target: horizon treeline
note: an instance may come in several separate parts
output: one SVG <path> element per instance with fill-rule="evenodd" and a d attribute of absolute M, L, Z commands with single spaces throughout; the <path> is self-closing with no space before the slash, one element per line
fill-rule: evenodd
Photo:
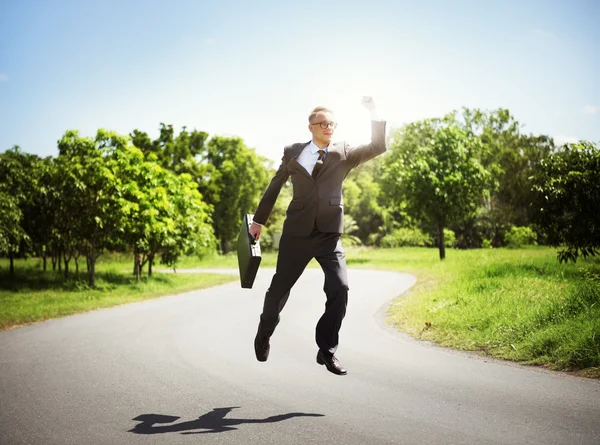
<path fill-rule="evenodd" d="M 156 259 L 172 267 L 181 256 L 229 252 L 234 248 L 243 213 L 253 213 L 274 172 L 274 164 L 245 145 L 243 138 L 216 136 L 183 127 L 177 135 L 172 126 L 161 123 L 158 137 L 153 141 L 146 132 L 136 129 L 126 136 L 99 128 L 95 137 L 82 137 L 77 130 L 68 130 L 58 142 L 58 156 L 43 157 L 25 153 L 17 146 L 0 153 L 0 255 L 10 258 L 10 274 L 14 271 L 13 259 L 32 255 L 42 257 L 45 271 L 47 259 L 68 278 L 73 266 L 78 273 L 80 259 L 85 259 L 89 285 L 93 287 L 96 258 L 107 250 L 132 254 L 134 274 L 139 278 L 145 265 L 150 276 Z M 552 137 L 522 133 L 522 125 L 505 109 L 486 111 L 464 108 L 441 117 L 414 122 L 389 131 L 387 153 L 351 171 L 344 185 L 345 228 L 344 243 L 384 247 L 415 246 L 438 247 L 441 260 L 446 256 L 445 248 L 515 247 L 535 243 L 564 247 L 558 259 L 575 261 L 579 254 L 593 255 L 600 244 L 600 227 L 595 210 L 600 203 L 600 158 L 598 144 L 583 141 L 556 147 Z M 290 182 L 284 187 L 260 239 L 264 249 L 275 249 L 292 193 Z"/>

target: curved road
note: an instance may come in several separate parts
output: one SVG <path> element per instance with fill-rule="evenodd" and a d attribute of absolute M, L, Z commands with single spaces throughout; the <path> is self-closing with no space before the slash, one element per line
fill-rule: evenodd
<path fill-rule="evenodd" d="M 493 444 L 600 445 L 600 383 L 482 359 L 423 344 L 396 333 L 383 322 L 388 302 L 413 284 L 412 277 L 398 273 L 350 270 L 350 303 L 342 331 L 338 356 L 348 370 L 348 376 L 336 376 L 315 363 L 314 327 L 324 305 L 321 270 L 308 268 L 294 289 L 272 342 L 270 361 L 260 364 L 254 357 L 253 340 L 264 293 L 273 271 L 261 269 L 253 290 L 242 290 L 237 282 L 215 288 L 63 318 L 0 333 L 0 445 L 23 444 L 337 444 Z"/>

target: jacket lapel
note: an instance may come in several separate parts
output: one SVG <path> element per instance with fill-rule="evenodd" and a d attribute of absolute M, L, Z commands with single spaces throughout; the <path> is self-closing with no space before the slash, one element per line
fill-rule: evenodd
<path fill-rule="evenodd" d="M 295 170 L 300 172 L 308 176 L 310 176 L 306 169 L 299 163 L 297 159 L 304 149 L 304 148 L 310 144 L 310 141 L 304 144 L 299 144 L 299 147 L 295 149 L 295 150 L 291 155 L 291 159 L 288 164 L 288 170 Z"/>

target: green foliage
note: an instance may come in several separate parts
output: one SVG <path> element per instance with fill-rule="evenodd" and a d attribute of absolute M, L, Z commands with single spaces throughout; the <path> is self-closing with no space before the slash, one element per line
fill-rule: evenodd
<path fill-rule="evenodd" d="M 456 236 L 454 231 L 450 229 L 444 229 L 444 238 L 445 246 L 448 247 L 454 247 L 456 243 Z"/>
<path fill-rule="evenodd" d="M 138 281 L 141 267 L 148 260 L 151 268 L 155 255 L 162 253 L 166 262 L 171 266 L 182 254 L 199 253 L 214 249 L 215 242 L 210 215 L 211 208 L 203 200 L 196 183 L 188 173 L 178 174 L 156 162 L 158 156 L 152 152 L 146 157 L 141 150 L 129 145 L 127 138 L 104 130 L 99 130 L 95 139 L 80 137 L 76 131 L 68 131 L 59 143 L 59 155 L 56 161 L 56 218 L 54 222 L 61 249 L 73 256 L 82 249 L 88 259 L 90 287 L 94 285 L 94 268 L 97 257 L 106 249 L 128 247 L 134 254 Z M 65 256 L 65 266 L 68 260 Z"/>
<path fill-rule="evenodd" d="M 26 234 L 21 226 L 22 214 L 16 198 L 0 190 L 0 253 L 6 253 L 15 252 L 19 249 L 20 242 L 26 238 Z"/>
<path fill-rule="evenodd" d="M 274 242 L 275 240 L 275 231 L 263 225 L 260 236 L 260 245 L 261 251 L 273 251 L 275 248 Z"/>
<path fill-rule="evenodd" d="M 67 131 L 58 143 L 59 155 L 55 158 L 42 159 L 21 153 L 18 146 L 0 155 L 0 194 L 11 196 L 3 200 L 0 209 L 0 253 L 7 253 L 12 258 L 17 254 L 26 255 L 29 243 L 37 253 L 46 252 L 52 256 L 53 265 L 64 266 L 66 278 L 69 273 L 70 260 L 82 255 L 86 256 L 90 283 L 93 287 L 95 260 L 107 249 L 130 249 L 139 268 L 148 261 L 150 273 L 154 256 L 161 255 L 163 263 L 172 265 L 184 254 L 206 255 L 216 249 L 215 231 L 223 251 L 229 250 L 237 233 L 242 215 L 254 208 L 268 181 L 268 172 L 264 159 L 246 147 L 241 139 L 216 137 L 207 144 L 208 133 L 183 129 L 177 136 L 170 125 L 161 124 L 159 137 L 154 141 L 145 133 L 135 129 L 131 135 L 134 146 L 130 145 L 128 138 L 102 129 L 93 138 L 81 137 L 77 131 Z"/>
<path fill-rule="evenodd" d="M 487 215 L 492 233 L 486 234 L 497 245 L 501 244 L 501 235 L 494 231 L 508 229 L 511 225 L 524 226 L 528 225 L 531 219 L 530 206 L 533 197 L 531 176 L 537 172 L 542 159 L 546 158 L 554 148 L 553 140 L 546 136 L 529 135 L 521 133 L 521 125 L 507 109 L 499 109 L 487 112 L 477 109 L 464 108 L 457 122 L 470 134 L 478 135 L 486 149 L 480 160 L 485 169 L 491 169 L 498 182 L 498 188 L 492 191 L 488 205 Z"/>
<path fill-rule="evenodd" d="M 195 130 L 188 132 L 185 126 L 176 137 L 172 125 L 167 125 L 161 122 L 159 137 L 153 142 L 147 134 L 136 129 L 130 134 L 133 145 L 141 150 L 148 159 L 152 158 L 164 168 L 168 169 L 177 174 L 188 173 L 195 179 L 199 179 L 199 165 L 195 159 L 205 154 L 206 148 L 205 144 L 208 137 L 208 133 Z"/>
<path fill-rule="evenodd" d="M 514 226 L 505 234 L 505 240 L 508 247 L 513 248 L 517 248 L 529 245 L 535 245 L 537 240 L 537 234 L 529 227 L 520 227 Z"/>
<path fill-rule="evenodd" d="M 261 231 L 261 249 L 269 251 L 274 249 L 275 237 L 282 234 L 284 221 L 286 216 L 287 209 L 292 199 L 292 189 L 290 181 L 288 180 L 281 190 L 278 198 L 266 224 Z"/>
<path fill-rule="evenodd" d="M 68 130 L 58 143 L 59 155 L 56 161 L 57 170 L 56 189 L 57 206 L 54 223 L 58 229 L 59 240 L 63 251 L 71 256 L 82 250 L 86 257 L 89 265 L 88 276 L 89 285 L 93 287 L 95 278 L 95 263 L 99 255 L 114 242 L 117 228 L 121 226 L 122 220 L 118 198 L 118 179 L 109 160 L 115 151 L 124 149 L 127 145 L 127 138 L 105 130 L 99 129 L 94 139 L 81 137 L 77 131 Z M 68 261 L 65 257 L 65 266 L 68 267 Z"/>
<path fill-rule="evenodd" d="M 382 247 L 390 248 L 403 247 L 428 247 L 433 245 L 433 241 L 431 237 L 420 230 L 416 228 L 400 228 L 394 230 L 389 234 L 383 236 L 380 243 Z"/>
<path fill-rule="evenodd" d="M 409 215 L 417 221 L 435 228 L 437 233 L 441 260 L 445 257 L 443 231 L 450 223 L 462 221 L 476 215 L 478 207 L 484 198 L 496 184 L 490 171 L 485 169 L 480 161 L 485 155 L 485 147 L 479 138 L 466 132 L 455 123 L 452 116 L 447 116 L 444 120 L 432 119 L 406 125 L 393 134 L 390 146 L 391 155 L 387 156 L 382 178 L 388 201 L 399 207 L 404 207 Z"/>
<path fill-rule="evenodd" d="M 6 253 L 12 258 L 20 251 L 25 250 L 25 245 L 30 239 L 25 229 L 26 225 L 25 217 L 31 207 L 31 197 L 38 184 L 33 173 L 35 164 L 38 158 L 34 155 L 23 153 L 17 145 L 0 155 L 0 193 L 3 197 L 0 206 L 0 253 Z"/>
<path fill-rule="evenodd" d="M 485 148 L 480 154 L 479 160 L 485 169 L 489 171 L 497 184 L 497 188 L 491 188 L 480 204 L 476 214 L 461 221 L 455 221 L 448 224 L 457 234 L 457 248 L 471 248 L 481 246 L 484 239 L 488 239 L 495 248 L 505 245 L 504 234 L 513 226 L 527 226 L 531 224 L 532 176 L 539 170 L 541 161 L 553 150 L 554 144 L 551 138 L 544 136 L 528 135 L 521 132 L 522 125 L 505 109 L 486 111 L 464 108 L 459 112 L 451 113 L 445 119 L 451 121 L 471 135 L 477 136 Z"/>
<path fill-rule="evenodd" d="M 344 232 L 341 237 L 342 240 L 345 246 L 356 246 L 362 244 L 361 240 L 356 234 L 359 228 L 355 220 L 350 215 L 346 214 L 344 216 Z"/>
<path fill-rule="evenodd" d="M 184 254 L 199 254 L 215 248 L 215 240 L 213 235 L 210 216 L 211 208 L 203 201 L 196 184 L 189 174 L 176 175 L 173 171 L 162 167 L 156 162 L 145 160 L 142 151 L 134 147 L 130 146 L 114 152 L 112 167 L 119 180 L 118 187 L 119 204 L 123 219 L 120 229 L 122 238 L 134 253 L 138 277 L 141 268 L 146 261 L 152 262 L 157 253 L 163 253 L 162 262 L 171 266 L 177 262 L 178 257 Z"/>
<path fill-rule="evenodd" d="M 600 247 L 600 179 L 600 147 L 587 141 L 574 144 L 567 144 L 542 162 L 542 167 L 536 176 L 534 188 L 536 195 L 534 205 L 536 225 L 545 236 L 548 243 L 553 246 L 567 246 L 559 252 L 558 257 L 560 262 L 576 261 L 580 254 L 584 257 L 595 255 Z"/>
<path fill-rule="evenodd" d="M 376 236 L 371 244 L 377 243 L 379 239 L 389 228 L 385 225 L 386 209 L 387 205 L 378 180 L 383 166 L 383 157 L 379 156 L 352 170 L 344 183 L 343 195 L 344 195 L 345 214 L 350 215 L 357 225 L 356 235 L 364 243 L 370 243 L 369 237 Z"/>
<path fill-rule="evenodd" d="M 258 204 L 259 199 L 269 181 L 269 171 L 264 165 L 266 160 L 247 147 L 241 138 L 235 137 L 222 137 L 216 136 L 209 141 L 206 154 L 200 167 L 201 176 L 202 180 L 199 185 L 199 189 L 207 203 L 213 206 L 214 231 L 223 252 L 229 252 L 235 244 L 243 214 L 251 212 Z"/>

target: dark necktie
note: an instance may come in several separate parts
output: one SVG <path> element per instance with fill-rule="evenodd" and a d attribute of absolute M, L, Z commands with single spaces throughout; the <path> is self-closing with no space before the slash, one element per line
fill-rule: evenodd
<path fill-rule="evenodd" d="M 325 160 L 326 154 L 325 150 L 320 149 L 322 150 L 318 150 L 319 156 L 312 173 L 312 178 L 316 178 L 323 165 L 323 161 Z"/>

